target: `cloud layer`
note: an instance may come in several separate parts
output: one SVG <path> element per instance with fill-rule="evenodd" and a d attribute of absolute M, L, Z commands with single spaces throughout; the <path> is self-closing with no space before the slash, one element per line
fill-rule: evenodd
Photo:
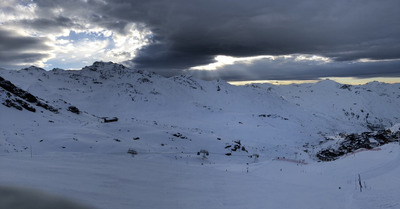
<path fill-rule="evenodd" d="M 299 60 L 299 56 L 286 56 L 272 59 L 270 58 L 259 59 L 250 63 L 240 62 L 236 62 L 235 64 L 224 66 L 217 70 L 197 70 L 191 72 L 193 75 L 202 79 L 207 80 L 221 79 L 231 81 L 267 80 L 316 80 L 329 77 L 352 77 L 360 79 L 379 77 L 400 77 L 400 60 L 375 62 L 351 62 L 347 61 L 339 62 L 326 62 L 319 60 L 305 59 L 307 60 Z"/>
<path fill-rule="evenodd" d="M 198 1 L 176 0 L 115 0 L 111 1 L 97 0 L 36 0 L 32 1 L 16 1 L 17 8 L 9 3 L 0 3 L 0 16 L 5 18 L 0 24 L 0 31 L 6 31 L 5 35 L 0 35 L 0 49 L 11 49 L 15 52 L 7 57 L 0 53 L 0 64 L 4 64 L 5 60 L 18 62 L 31 60 L 36 61 L 57 56 L 57 44 L 45 45 L 51 40 L 56 41 L 58 36 L 67 35 L 72 31 L 87 33 L 94 32 L 108 34 L 109 42 L 102 49 L 104 53 L 98 57 L 115 61 L 127 60 L 126 64 L 131 64 L 137 68 L 152 70 L 165 75 L 174 75 L 196 66 L 212 63 L 217 55 L 223 55 L 237 57 L 250 57 L 264 55 L 280 56 L 285 55 L 315 55 L 328 58 L 331 62 L 307 65 L 295 59 L 282 62 L 278 60 L 272 61 L 267 59 L 226 66 L 214 72 L 195 72 L 196 75 L 221 76 L 234 80 L 245 79 L 239 71 L 246 71 L 257 79 L 301 79 L 305 77 L 327 77 L 331 75 L 342 75 L 359 77 L 376 75 L 398 76 L 400 53 L 400 20 L 400 1 L 394 0 L 379 1 L 371 0 L 339 0 L 335 1 L 321 0 L 300 1 L 258 0 L 249 1 L 237 0 L 206 0 Z M 28 43 L 25 48 L 18 44 L 12 45 L 19 39 Z M 25 35 L 9 34 L 14 31 L 24 31 Z M 359 59 L 379 61 L 359 63 Z M 17 14 L 25 10 L 24 17 Z M 32 52 L 36 49 L 37 54 Z"/>
<path fill-rule="evenodd" d="M 49 55 L 45 53 L 40 52 L 45 51 L 50 48 L 46 43 L 46 38 L 31 37 L 25 36 L 21 36 L 16 34 L 12 31 L 4 30 L 0 28 L 0 63 L 5 67 L 13 65 L 14 62 L 23 63 L 34 63 L 39 60 L 43 59 L 49 56 Z"/>

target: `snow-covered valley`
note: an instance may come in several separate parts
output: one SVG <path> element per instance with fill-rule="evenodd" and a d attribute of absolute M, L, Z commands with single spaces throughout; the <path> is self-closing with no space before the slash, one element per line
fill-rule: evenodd
<path fill-rule="evenodd" d="M 312 84 L 297 84 L 282 86 L 267 84 L 255 84 L 244 86 L 234 86 L 222 81 L 202 81 L 187 75 L 167 78 L 151 73 L 129 69 L 117 64 L 97 62 L 79 71 L 67 71 L 59 69 L 48 71 L 33 67 L 16 71 L 0 70 L 0 185 L 32 188 L 73 199 L 98 208 L 298 208 L 400 208 L 400 202 L 396 196 L 399 191 L 399 171 L 400 147 L 397 143 L 400 119 L 400 84 L 389 84 L 374 82 L 357 86 L 344 85 L 328 80 Z M 322 149 L 335 149 L 350 134 L 380 131 L 390 129 L 394 139 L 384 145 L 369 137 L 368 143 L 374 143 L 374 149 L 359 149 L 344 153 L 334 161 L 325 162 L 316 156 Z"/>

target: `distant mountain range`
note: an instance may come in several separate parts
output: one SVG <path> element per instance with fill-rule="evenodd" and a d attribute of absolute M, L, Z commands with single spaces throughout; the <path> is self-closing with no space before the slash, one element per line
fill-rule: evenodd
<path fill-rule="evenodd" d="M 30 67 L 18 71 L 0 70 L 0 153 L 27 152 L 30 146 L 35 146 L 35 154 L 57 151 L 68 152 L 83 152 L 122 153 L 134 148 L 138 154 L 145 152 L 173 152 L 178 156 L 183 153 L 197 153 L 202 149 L 228 157 L 237 155 L 247 157 L 256 155 L 270 159 L 282 156 L 294 158 L 301 154 L 304 160 L 319 160 L 316 156 L 320 151 L 344 140 L 350 134 L 385 130 L 400 123 L 400 84 L 390 84 L 375 82 L 356 86 L 340 84 L 330 80 L 325 80 L 311 84 L 274 85 L 268 84 L 254 84 L 243 86 L 233 86 L 222 80 L 205 81 L 184 75 L 167 78 L 153 73 L 131 69 L 116 63 L 97 62 L 78 71 L 56 69 L 46 71 L 40 68 Z"/>

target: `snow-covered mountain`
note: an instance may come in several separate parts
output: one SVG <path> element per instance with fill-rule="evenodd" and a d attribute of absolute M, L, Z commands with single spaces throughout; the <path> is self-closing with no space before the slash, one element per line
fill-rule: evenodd
<path fill-rule="evenodd" d="M 373 131 L 383 131 L 392 127 L 391 138 L 387 142 L 397 141 L 396 134 L 399 130 L 396 124 L 400 122 L 400 84 L 390 84 L 375 82 L 357 86 L 345 85 L 329 80 L 311 84 L 298 84 L 277 86 L 269 84 L 255 84 L 244 86 L 233 86 L 224 81 L 204 81 L 185 75 L 167 78 L 152 73 L 130 69 L 118 64 L 101 62 L 96 62 L 78 71 L 69 71 L 58 69 L 48 71 L 35 67 L 26 68 L 18 71 L 0 70 L 0 153 L 4 156 L 57 156 L 94 155 L 103 157 L 133 155 L 136 161 L 164 163 L 173 161 L 179 167 L 185 163 L 189 166 L 209 164 L 214 169 L 225 172 L 229 170 L 249 170 L 249 164 L 259 167 L 274 161 L 281 163 L 271 166 L 276 169 L 286 162 L 304 166 L 309 163 L 314 170 L 322 158 L 317 157 L 322 150 L 332 150 L 339 148 L 340 156 L 357 151 L 361 148 L 376 148 L 383 144 L 373 139 Z M 349 139 L 350 134 L 370 133 L 367 139 L 368 145 L 375 143 L 373 147 L 366 147 L 365 142 L 346 152 L 342 152 L 340 147 Z M 57 158 L 49 164 L 59 163 L 61 157 Z M 110 204 L 116 208 L 131 208 Z M 396 149 L 388 145 L 391 152 Z M 149 174 L 142 172 L 141 178 Z M 228 205 L 213 208 L 227 208 Z M 280 206 L 276 202 L 272 206 Z"/>
<path fill-rule="evenodd" d="M 103 140 L 116 138 L 129 141 L 135 136 L 128 137 L 120 131 L 103 130 L 103 127 L 110 125 L 100 123 L 101 117 L 117 117 L 119 122 L 111 127 L 123 128 L 127 131 L 134 130 L 139 125 L 163 135 L 167 138 L 178 132 L 197 141 L 204 147 L 218 153 L 225 153 L 224 145 L 238 140 L 247 145 L 258 149 L 262 147 L 275 150 L 277 146 L 289 146 L 285 151 L 297 152 L 296 148 L 305 144 L 317 144 L 329 136 L 335 136 L 341 133 L 356 133 L 391 127 L 400 121 L 400 85 L 375 82 L 360 86 L 343 85 L 329 80 L 325 80 L 314 84 L 279 86 L 267 84 L 257 84 L 246 86 L 233 86 L 223 81 L 202 81 L 189 76 L 180 76 L 169 78 L 146 72 L 133 70 L 114 63 L 95 62 L 92 66 L 88 66 L 79 71 L 66 71 L 59 69 L 48 71 L 34 67 L 23 69 L 19 71 L 1 71 L 1 76 L 16 86 L 39 98 L 39 102 L 57 110 L 49 111 L 34 102 L 25 103 L 39 110 L 34 113 L 16 107 L 6 101 L 15 101 L 16 94 L 7 95 L 3 88 L 1 113 L 8 116 L 6 121 L 2 120 L 2 127 L 11 126 L 10 119 L 17 125 L 32 130 L 30 134 L 42 140 L 51 140 L 52 128 L 65 129 L 66 140 L 56 137 L 65 143 L 72 133 L 64 124 L 69 123 L 73 124 L 77 136 L 92 133 L 104 135 Z M 25 134 L 24 130 L 8 128 L 2 135 L 11 141 L 15 138 L 20 138 L 22 147 L 14 148 L 21 151 L 28 145 L 23 145 L 21 134 Z M 281 153 L 274 154 L 265 150 L 267 157 L 278 157 Z M 77 108 L 81 114 L 76 114 L 67 111 L 71 108 Z M 88 137 L 88 142 L 95 151 L 97 146 L 89 140 L 93 137 Z M 221 139 L 219 147 L 215 145 L 217 137 Z M 32 120 L 41 128 L 33 128 Z M 76 151 L 71 147 L 65 146 L 68 151 Z M 192 149 L 200 149 L 197 143 Z M 52 145 L 62 146 L 54 141 Z M 11 151 L 3 147 L 3 152 Z M 155 138 L 151 132 L 148 137 Z M 82 149 L 77 141 L 77 148 Z"/>

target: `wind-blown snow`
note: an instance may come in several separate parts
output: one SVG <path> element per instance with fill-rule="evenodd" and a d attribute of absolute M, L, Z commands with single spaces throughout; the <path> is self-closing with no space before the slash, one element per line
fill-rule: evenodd
<path fill-rule="evenodd" d="M 395 124 L 400 123 L 400 84 L 370 83 L 358 86 L 349 86 L 326 80 L 313 84 L 278 86 L 267 84 L 256 84 L 245 86 L 233 86 L 223 81 L 204 81 L 188 76 L 180 76 L 168 78 L 142 71 L 136 71 L 114 63 L 97 62 L 79 71 L 66 71 L 59 69 L 48 71 L 33 67 L 17 71 L 0 70 L 0 76 L 58 109 L 57 113 L 35 106 L 36 112 L 20 110 L 0 104 L 0 183 L 38 189 L 74 199 L 99 208 L 399 208 L 400 202 L 396 197 L 399 169 L 397 165 L 400 155 L 400 147 L 394 143 L 383 146 L 380 151 L 367 151 L 345 156 L 334 162 L 318 162 L 315 153 L 333 141 L 326 142 L 327 137 L 333 138 L 343 133 L 356 133 L 391 127 L 395 131 L 399 129 Z M 0 103 L 4 103 L 9 97 L 4 89 L 0 88 Z M 118 117 L 118 122 L 104 123 L 102 117 Z M 358 173 L 361 177 L 363 188 L 361 193 L 358 183 Z M 72 106 L 80 110 L 78 114 L 67 110 Z M 197 155 L 203 149 L 209 152 L 209 156 Z M 138 154 L 132 155 L 127 153 L 130 148 Z"/>

